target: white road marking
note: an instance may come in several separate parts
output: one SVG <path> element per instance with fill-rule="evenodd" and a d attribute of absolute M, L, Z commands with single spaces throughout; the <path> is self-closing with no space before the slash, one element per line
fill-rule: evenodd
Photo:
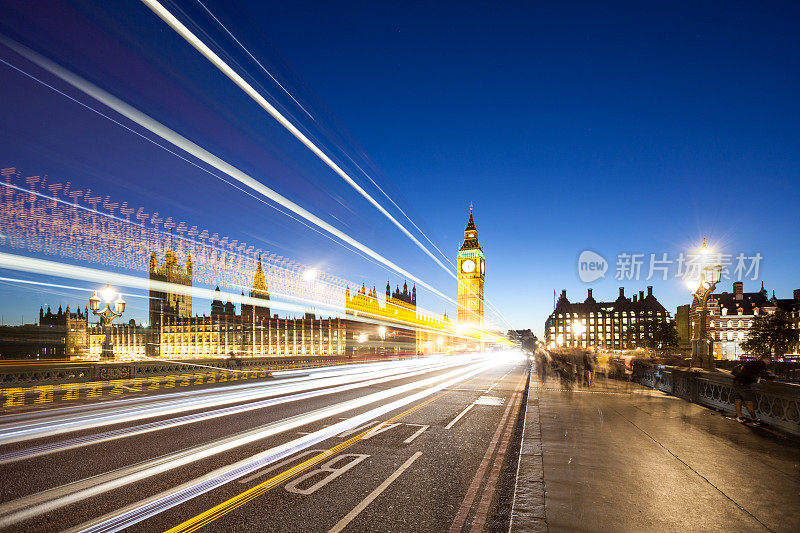
<path fill-rule="evenodd" d="M 430 427 L 429 425 L 411 424 L 404 424 L 410 426 L 420 426 L 420 429 L 402 442 L 406 444 L 409 444 L 425 431 Z"/>
<path fill-rule="evenodd" d="M 393 423 L 391 424 L 381 424 L 375 427 L 363 436 L 361 440 L 366 440 L 374 436 L 384 432 L 395 427 L 402 425 L 402 423 Z"/>
<path fill-rule="evenodd" d="M 239 480 L 239 483 L 246 484 L 266 474 L 284 466 L 285 465 L 294 462 L 303 457 L 314 454 L 323 453 L 327 450 L 306 450 L 298 454 L 294 455 L 289 458 L 269 466 L 269 467 L 259 471 L 252 475 L 243 479 Z"/>
<path fill-rule="evenodd" d="M 449 423 L 445 426 L 445 429 L 451 429 L 455 423 L 457 423 L 474 405 L 475 404 L 470 404 L 458 415 Z"/>
<path fill-rule="evenodd" d="M 343 438 L 363 430 L 377 423 L 377 420 L 370 422 L 361 426 L 348 430 L 337 435 L 338 438 Z"/>
<path fill-rule="evenodd" d="M 489 392 L 497 386 L 510 372 L 510 371 L 504 375 L 488 389 L 484 392 Z"/>
<path fill-rule="evenodd" d="M 285 490 L 292 493 L 304 495 L 309 495 L 315 492 L 364 460 L 370 455 L 360 454 L 343 454 L 335 457 L 318 468 L 307 473 L 291 481 L 284 486 Z M 307 488 L 303 489 L 299 487 L 303 482 L 314 477 L 321 473 L 328 474 L 314 484 Z M 337 468 L 332 465 L 345 459 L 351 459 L 343 466 Z"/>
<path fill-rule="evenodd" d="M 474 405 L 502 406 L 505 402 L 505 398 L 501 397 L 493 396 L 480 396 L 474 403 Z"/>
<path fill-rule="evenodd" d="M 418 457 L 422 455 L 422 452 L 416 452 L 402 465 L 374 490 L 352 510 L 335 525 L 328 533 L 339 533 L 373 501 L 413 463 Z"/>

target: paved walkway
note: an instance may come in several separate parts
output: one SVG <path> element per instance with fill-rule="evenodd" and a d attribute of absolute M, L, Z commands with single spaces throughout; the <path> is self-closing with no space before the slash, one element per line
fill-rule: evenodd
<path fill-rule="evenodd" d="M 512 531 L 800 531 L 800 441 L 765 428 L 750 428 L 711 410 L 639 385 L 599 378 L 594 389 L 565 390 L 555 379 L 542 384 L 532 378 L 529 396 Z"/>

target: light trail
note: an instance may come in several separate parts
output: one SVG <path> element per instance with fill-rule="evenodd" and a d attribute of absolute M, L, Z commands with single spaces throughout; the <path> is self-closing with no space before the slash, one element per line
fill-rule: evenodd
<path fill-rule="evenodd" d="M 379 370 L 392 372 L 397 367 L 407 368 L 421 362 L 402 360 L 351 364 L 343 366 L 320 367 L 298 370 L 277 371 L 273 373 L 273 381 L 263 382 L 230 383 L 220 388 L 175 391 L 138 397 L 123 398 L 108 400 L 98 404 L 77 405 L 24 413 L 4 415 L 0 428 L 6 428 L 19 421 L 29 421 L 34 419 L 39 423 L 45 424 L 54 421 L 63 420 L 62 416 L 80 413 L 87 416 L 91 413 L 101 412 L 127 406 L 151 403 L 163 400 L 175 400 L 181 398 L 193 398 L 199 396 L 226 394 L 230 392 L 267 386 L 280 386 L 290 383 L 299 383 L 319 379 L 318 375 L 325 377 L 364 374 L 367 380 L 370 373 Z M 428 361 L 440 361 L 441 357 L 426 357 Z"/>
<path fill-rule="evenodd" d="M 445 265 L 407 229 L 376 200 L 358 184 L 326 154 L 309 139 L 232 68 L 175 17 L 161 4 L 155 0 L 142 0 L 142 2 L 215 66 L 238 86 L 260 106 L 355 190 L 378 210 L 442 268 L 452 276 L 456 277 L 452 270 Z"/>
<path fill-rule="evenodd" d="M 28 60 L 46 70 L 58 78 L 181 149 L 263 195 L 274 202 L 283 206 L 334 236 L 444 299 L 457 305 L 457 302 L 429 284 L 360 242 L 269 187 L 164 125 L 100 88 L 34 51 L 0 34 L 0 42 Z"/>
<path fill-rule="evenodd" d="M 197 2 L 208 14 L 236 43 L 258 66 L 261 70 L 269 76 L 284 92 L 307 116 L 313 120 L 316 120 L 314 118 L 305 108 L 262 64 L 228 29 L 208 8 L 202 1 L 197 0 Z"/>
<path fill-rule="evenodd" d="M 344 243 L 302 219 L 282 209 L 278 205 L 268 202 L 263 198 L 229 180 L 217 174 L 161 144 L 102 112 L 78 100 L 31 74 L 0 58 L 1 63 L 44 86 L 86 109 L 106 119 L 146 141 L 217 179 L 259 202 L 273 209 L 348 250 L 354 252 L 365 259 L 390 271 L 386 266 L 356 249 L 349 248 Z M 83 206 L 65 203 L 83 209 L 88 209 Z M 209 246 L 205 243 L 199 243 L 204 246 Z M 53 199 L 60 202 L 60 199 Z"/>
<path fill-rule="evenodd" d="M 154 290 L 170 293 L 184 294 L 209 300 L 219 297 L 235 300 L 239 295 L 232 293 L 172 283 L 63 263 L 0 252 L 0 268 L 27 272 L 36 274 L 88 281 L 100 284 L 109 283 L 115 285 L 138 289 L 145 291 Z M 474 336 L 415 324 L 400 320 L 395 323 L 380 319 L 367 313 L 356 315 L 347 315 L 345 306 L 336 306 L 323 302 L 285 295 L 288 298 L 302 302 L 303 305 L 278 300 L 273 297 L 269 300 L 252 297 L 248 300 L 252 305 L 278 309 L 291 313 L 302 314 L 306 312 L 308 304 L 314 305 L 317 311 L 335 316 L 346 316 L 347 320 L 373 324 L 383 324 L 393 327 L 405 327 L 415 331 L 429 331 L 467 340 L 476 340 Z"/>
<path fill-rule="evenodd" d="M 424 362 L 416 365 L 397 366 L 387 369 L 378 368 L 349 372 L 345 369 L 339 374 L 322 377 L 311 376 L 292 379 L 277 383 L 273 382 L 259 383 L 244 387 L 227 387 L 202 391 L 197 394 L 188 394 L 182 395 L 171 393 L 147 398 L 144 406 L 138 404 L 121 408 L 105 403 L 65 417 L 51 416 L 35 421 L 0 426 L 0 444 L 6 444 L 74 431 L 90 429 L 110 424 L 115 424 L 175 414 L 188 411 L 257 399 L 315 388 L 321 382 L 325 386 L 332 386 L 362 380 L 367 380 L 374 376 L 396 375 L 405 372 L 412 372 Z M 464 362 L 438 363 L 441 368 L 460 364 Z"/>
<path fill-rule="evenodd" d="M 254 471 L 264 466 L 374 418 L 432 394 L 491 367 L 496 363 L 482 361 L 461 369 L 325 407 L 184 450 L 162 456 L 158 458 L 41 492 L 0 505 L 0 528 L 8 528 L 20 522 L 108 492 L 207 458 L 334 416 L 402 395 L 406 396 L 346 420 L 210 473 L 197 480 L 168 491 L 169 496 L 158 495 L 136 508 L 109 519 L 104 517 L 95 522 L 94 531 L 117 531 Z M 79 528 L 89 530 L 86 524 Z M 422 387 L 421 392 L 411 392 Z"/>
<path fill-rule="evenodd" d="M 444 264 L 389 212 L 342 169 L 338 165 L 274 107 L 227 63 L 212 50 L 157 0 L 140 0 L 194 48 L 240 88 L 261 107 L 310 150 L 363 197 L 377 209 L 454 279 L 458 279 L 457 275 L 453 273 L 452 269 Z M 501 314 L 486 302 L 505 324 L 510 326 Z M 369 180 L 375 183 L 368 175 Z M 413 226 L 419 229 L 412 221 Z M 381 188 L 382 193 L 387 196 Z"/>
<path fill-rule="evenodd" d="M 157 417 L 182 411 L 195 410 L 225 403 L 245 401 L 260 397 L 278 396 L 287 392 L 294 392 L 294 394 L 159 421 L 85 436 L 14 451 L 0 455 L 0 465 L 68 450 L 172 428 L 185 425 L 243 413 L 273 406 L 352 390 L 415 376 L 456 365 L 455 364 L 423 367 L 413 371 L 401 371 L 379 378 L 351 383 L 346 382 L 354 380 L 328 378 L 311 383 L 304 387 L 288 386 L 270 390 L 267 394 L 259 392 L 207 402 L 193 402 L 157 412 L 135 412 L 133 418 L 129 413 L 125 416 L 94 417 L 80 424 L 72 423 L 60 425 L 49 425 L 44 428 L 40 435 L 27 433 L 22 439 L 19 432 L 0 431 L 0 444 L 36 438 L 40 436 L 48 436 L 126 422 L 136 419 Z M 317 389 L 323 387 L 327 388 L 297 393 L 298 390 Z M 338 385 L 342 382 L 348 384 Z"/>
<path fill-rule="evenodd" d="M 430 396 L 461 381 L 466 380 L 494 365 L 484 363 L 474 366 L 465 372 L 451 376 L 446 381 L 435 384 L 421 391 L 380 406 L 330 426 L 293 440 L 227 466 L 219 468 L 201 477 L 84 524 L 70 531 L 103 532 L 119 531 L 244 476 L 248 475 L 264 467 L 378 417 Z M 419 382 L 419 386 L 427 386 L 431 383 Z"/>
<path fill-rule="evenodd" d="M 313 120 L 315 119 L 297 100 L 261 63 L 217 17 L 209 9 L 201 0 L 196 1 L 207 13 L 228 35 L 258 66 L 263 71 L 282 89 L 307 116 Z M 344 154 L 351 162 L 383 195 L 414 227 L 434 248 L 448 264 L 451 268 L 456 264 L 450 259 L 438 247 L 409 216 L 379 185 L 347 152 L 343 150 Z"/>

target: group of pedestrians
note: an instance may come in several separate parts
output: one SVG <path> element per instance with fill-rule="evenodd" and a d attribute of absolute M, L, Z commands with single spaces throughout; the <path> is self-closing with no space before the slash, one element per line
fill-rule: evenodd
<path fill-rule="evenodd" d="M 534 364 L 540 384 L 544 385 L 551 374 L 557 376 L 563 387 L 571 389 L 576 385 L 591 388 L 594 384 L 598 363 L 596 355 L 592 352 L 587 350 L 575 349 L 551 353 L 540 347 L 534 354 Z"/>

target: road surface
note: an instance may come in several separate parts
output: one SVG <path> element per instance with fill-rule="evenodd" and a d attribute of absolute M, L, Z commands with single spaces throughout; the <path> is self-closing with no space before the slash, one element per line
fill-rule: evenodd
<path fill-rule="evenodd" d="M 515 434 L 527 379 L 526 362 L 489 353 L 486 357 L 444 357 L 279 373 L 272 379 L 147 394 L 61 407 L 53 405 L 7 410 L 0 420 L 0 466 L 3 476 L 0 528 L 10 531 L 116 530 L 141 531 L 476 531 L 508 528 L 503 515 L 509 486 L 508 472 L 516 463 Z"/>

